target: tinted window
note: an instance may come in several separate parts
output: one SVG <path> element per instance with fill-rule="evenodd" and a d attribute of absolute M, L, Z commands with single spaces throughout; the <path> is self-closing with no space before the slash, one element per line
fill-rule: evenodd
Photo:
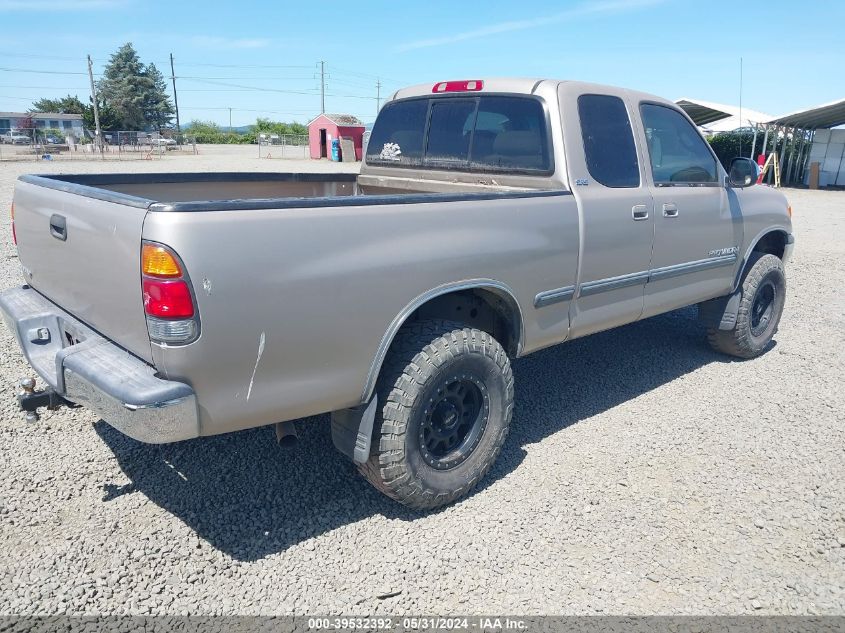
<path fill-rule="evenodd" d="M 428 141 L 426 148 L 425 157 L 427 163 L 448 163 L 452 165 L 461 164 L 465 165 L 468 161 L 470 141 L 475 114 L 476 101 L 470 101 L 446 99 L 434 101 L 431 106 Z"/>
<path fill-rule="evenodd" d="M 425 166 L 475 171 L 546 172 L 552 168 L 545 113 L 539 101 L 525 97 L 473 97 L 414 99 L 388 104 L 380 113 L 367 147 L 367 163 L 388 166 Z M 429 137 L 424 144 L 426 129 Z"/>
<path fill-rule="evenodd" d="M 425 129 L 428 107 L 428 100 L 423 99 L 391 103 L 386 105 L 379 114 L 367 147 L 367 162 L 375 164 L 417 166 L 421 164 Z"/>
<path fill-rule="evenodd" d="M 541 104 L 537 100 L 511 97 L 482 97 L 479 101 L 471 152 L 471 165 L 476 170 L 514 170 L 546 171 L 551 168 L 545 118 Z"/>
<path fill-rule="evenodd" d="M 637 156 L 631 124 L 623 101 L 617 97 L 605 95 L 583 95 L 578 98 L 578 106 L 584 150 L 588 169 L 593 179 L 608 187 L 621 188 L 638 187 L 640 182 Z"/>
<path fill-rule="evenodd" d="M 683 115 L 671 108 L 652 104 L 642 104 L 641 110 L 647 141 L 653 177 L 656 184 L 717 182 L 716 160 L 702 137 Z"/>

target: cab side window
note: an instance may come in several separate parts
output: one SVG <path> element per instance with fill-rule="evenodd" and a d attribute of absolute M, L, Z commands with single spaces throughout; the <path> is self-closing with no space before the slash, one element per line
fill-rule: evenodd
<path fill-rule="evenodd" d="M 590 174 L 594 180 L 608 187 L 615 188 L 636 188 L 641 184 L 636 149 L 631 125 L 624 102 L 617 96 L 588 94 L 578 97 L 578 108 L 586 162 Z"/>
<path fill-rule="evenodd" d="M 702 137 L 684 116 L 672 108 L 654 104 L 641 104 L 640 108 L 645 130 L 653 178 L 656 185 L 670 186 L 676 184 L 703 183 L 717 183 L 717 173 L 716 160 Z"/>

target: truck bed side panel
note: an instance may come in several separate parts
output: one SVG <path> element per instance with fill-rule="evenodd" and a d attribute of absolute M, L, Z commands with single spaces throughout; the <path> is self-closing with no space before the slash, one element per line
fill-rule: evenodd
<path fill-rule="evenodd" d="M 477 278 L 493 279 L 514 289 L 524 320 L 524 351 L 529 351 L 567 338 L 569 301 L 565 298 L 535 309 L 535 295 L 574 284 L 577 260 L 578 220 L 574 196 L 566 195 L 510 199 L 336 207 L 197 212 L 150 212 L 144 228 L 144 238 L 169 244 L 180 254 L 194 283 L 202 325 L 202 338 L 187 347 L 154 348 L 155 365 L 171 379 L 188 381 L 197 393 L 203 436 L 359 405 L 376 351 L 394 318 L 418 297 L 439 286 Z"/>
<path fill-rule="evenodd" d="M 143 359 L 151 361 L 151 352 L 144 314 L 140 274 L 140 242 L 146 209 L 77 195 L 18 181 L 15 193 L 15 225 L 18 241 L 18 251 L 26 282 L 42 294 L 91 327 Z M 66 239 L 58 239 L 51 231 L 51 219 L 59 215 L 66 228 Z"/>

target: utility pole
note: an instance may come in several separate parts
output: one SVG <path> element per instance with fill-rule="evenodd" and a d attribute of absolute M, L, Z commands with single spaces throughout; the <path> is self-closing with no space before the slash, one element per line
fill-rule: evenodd
<path fill-rule="evenodd" d="M 325 113 L 325 61 L 320 61 L 320 65 L 321 83 L 321 113 Z"/>
<path fill-rule="evenodd" d="M 376 113 L 377 115 L 380 109 L 380 89 L 382 85 L 380 81 L 380 79 L 377 79 L 376 87 L 377 91 L 377 106 Z"/>
<path fill-rule="evenodd" d="M 102 136 L 100 127 L 98 105 L 97 95 L 93 78 L 92 63 L 90 55 L 88 55 L 87 58 L 89 79 L 94 113 L 96 142 L 102 154 L 103 149 Z"/>
<path fill-rule="evenodd" d="M 229 112 L 229 133 L 232 133 L 232 108 L 230 107 L 228 108 Z"/>
<path fill-rule="evenodd" d="M 170 54 L 171 75 L 173 90 L 176 119 L 177 131 L 177 138 L 181 135 L 181 131 L 179 113 L 178 102 L 175 79 L 174 62 L 173 53 Z"/>
<path fill-rule="evenodd" d="M 742 143 L 744 124 L 742 116 L 743 79 L 743 58 L 740 57 L 740 69 L 739 77 L 740 75 L 739 90 L 739 156 L 742 157 Z"/>

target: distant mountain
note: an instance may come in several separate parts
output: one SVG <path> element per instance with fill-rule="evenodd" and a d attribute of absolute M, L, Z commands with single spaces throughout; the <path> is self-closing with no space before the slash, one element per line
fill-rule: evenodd
<path fill-rule="evenodd" d="M 240 134 L 250 132 L 252 131 L 253 125 L 245 125 L 241 126 L 233 126 L 230 131 Z M 221 125 L 220 127 L 221 131 L 228 132 L 230 127 Z"/>

